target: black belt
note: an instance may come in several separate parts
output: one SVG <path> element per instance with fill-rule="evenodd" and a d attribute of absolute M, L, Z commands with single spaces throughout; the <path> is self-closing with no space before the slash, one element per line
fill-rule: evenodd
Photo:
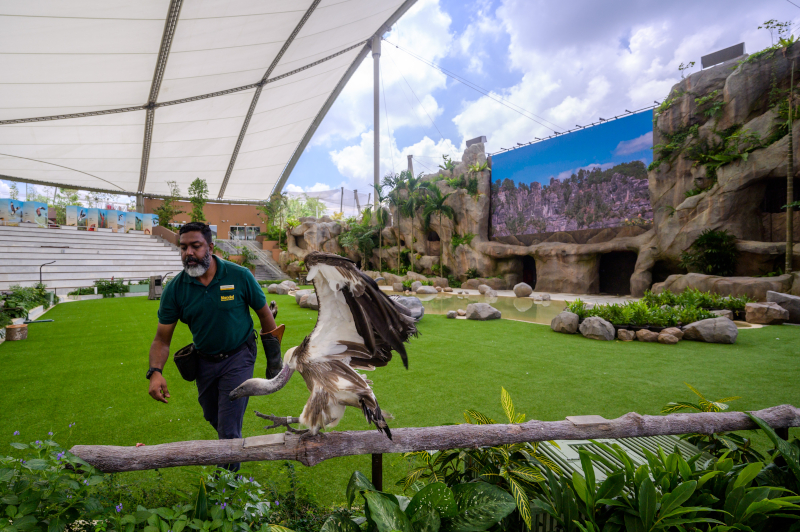
<path fill-rule="evenodd" d="M 251 335 L 244 343 L 233 349 L 225 352 L 214 355 L 206 354 L 198 350 L 197 351 L 198 356 L 204 360 L 211 362 L 220 362 L 239 353 L 247 346 L 255 346 L 255 335 Z"/>

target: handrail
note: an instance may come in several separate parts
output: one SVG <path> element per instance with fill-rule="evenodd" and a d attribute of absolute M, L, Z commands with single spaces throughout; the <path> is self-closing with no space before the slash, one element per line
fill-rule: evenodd
<path fill-rule="evenodd" d="M 284 277 L 285 275 L 280 268 L 275 265 L 271 255 L 266 253 L 261 249 L 259 247 L 259 243 L 255 241 L 244 241 L 244 245 L 250 249 L 256 255 L 259 260 L 259 264 L 265 267 L 271 274 L 275 275 L 279 278 Z"/>
<path fill-rule="evenodd" d="M 282 433 L 227 440 L 197 440 L 138 447 L 130 446 L 76 445 L 69 451 L 104 472 L 116 472 L 155 469 L 170 467 L 271 460 L 296 460 L 309 467 L 331 458 L 366 454 L 397 453 L 435 449 L 474 448 L 526 442 L 620 438 L 699 433 L 706 434 L 759 428 L 744 412 L 677 413 L 664 416 L 653 416 L 630 413 L 613 420 L 606 420 L 597 416 L 583 416 L 562 421 L 545 422 L 534 420 L 519 424 L 459 425 L 392 429 L 392 440 L 375 430 L 328 432 L 323 436 L 302 439 L 290 433 Z M 782 405 L 751 412 L 775 429 L 800 426 L 800 409 L 790 405 Z"/>

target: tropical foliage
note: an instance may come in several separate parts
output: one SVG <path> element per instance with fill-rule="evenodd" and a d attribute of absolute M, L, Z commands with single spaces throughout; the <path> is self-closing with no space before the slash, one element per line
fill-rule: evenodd
<path fill-rule="evenodd" d="M 721 432 L 714 434 L 687 434 L 682 437 L 703 451 L 715 456 L 730 456 L 738 462 L 756 462 L 764 460 L 764 456 L 753 448 L 751 439 L 745 438 L 738 434 Z M 729 408 L 727 403 L 741 398 L 737 396 L 729 397 L 713 401 L 708 400 L 696 389 L 688 383 L 684 383 L 699 399 L 698 404 L 684 401 L 670 402 L 662 408 L 661 412 L 667 414 L 685 410 L 700 412 L 720 412 Z"/>
<path fill-rule="evenodd" d="M 208 200 L 209 191 L 208 186 L 205 180 L 197 177 L 189 186 L 188 192 L 192 206 L 192 210 L 190 216 L 192 222 L 206 222 L 206 220 L 203 209 Z"/>
<path fill-rule="evenodd" d="M 621 304 L 597 304 L 590 308 L 587 304 L 579 299 L 567 304 L 567 310 L 578 315 L 581 320 L 588 317 L 597 316 L 617 326 L 656 327 L 672 327 L 680 325 L 686 325 L 700 320 L 719 317 L 707 310 L 693 306 L 661 306 L 651 305 L 643 300 Z"/>
<path fill-rule="evenodd" d="M 739 296 L 722 296 L 713 292 L 704 292 L 693 288 L 689 288 L 678 294 L 674 294 L 669 290 L 665 290 L 659 294 L 655 294 L 649 290 L 647 290 L 641 300 L 650 306 L 657 307 L 666 306 L 682 306 L 687 307 L 692 306 L 704 309 L 725 310 L 730 310 L 734 312 L 741 312 L 745 310 L 746 304 L 755 300 L 745 295 Z"/>
<path fill-rule="evenodd" d="M 738 255 L 735 236 L 726 230 L 709 229 L 703 231 L 690 247 L 681 256 L 681 266 L 693 271 L 710 275 L 730 276 L 734 274 Z"/>
<path fill-rule="evenodd" d="M 180 196 L 180 189 L 175 181 L 167 181 L 167 185 L 169 189 L 169 194 L 164 198 L 159 206 L 153 209 L 153 213 L 157 215 L 161 226 L 167 226 L 172 223 L 176 216 L 185 212 L 178 208 L 177 202 Z"/>

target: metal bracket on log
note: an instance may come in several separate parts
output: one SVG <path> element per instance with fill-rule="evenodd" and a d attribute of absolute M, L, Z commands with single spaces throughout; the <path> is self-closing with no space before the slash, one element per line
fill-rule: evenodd
<path fill-rule="evenodd" d="M 287 433 L 250 437 L 245 439 L 188 441 L 135 447 L 76 445 L 69 451 L 103 472 L 119 472 L 194 465 L 210 465 L 238 462 L 274 460 L 294 460 L 310 466 L 335 457 L 369 454 L 396 453 L 434 449 L 472 448 L 526 442 L 620 438 L 697 433 L 708 434 L 758 428 L 744 412 L 677 413 L 664 416 L 652 416 L 629 413 L 616 419 L 599 421 L 592 416 L 575 416 L 562 421 L 545 422 L 534 420 L 518 424 L 471 425 L 467 424 L 418 428 L 398 428 L 392 430 L 392 440 L 375 430 L 332 432 L 305 439 Z M 789 404 L 751 412 L 776 429 L 800 426 L 800 409 Z"/>

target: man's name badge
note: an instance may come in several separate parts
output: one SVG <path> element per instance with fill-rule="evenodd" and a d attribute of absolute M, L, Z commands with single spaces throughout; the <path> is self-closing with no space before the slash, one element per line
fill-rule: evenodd
<path fill-rule="evenodd" d="M 221 291 L 232 290 L 234 290 L 234 285 L 222 285 L 220 288 Z"/>

